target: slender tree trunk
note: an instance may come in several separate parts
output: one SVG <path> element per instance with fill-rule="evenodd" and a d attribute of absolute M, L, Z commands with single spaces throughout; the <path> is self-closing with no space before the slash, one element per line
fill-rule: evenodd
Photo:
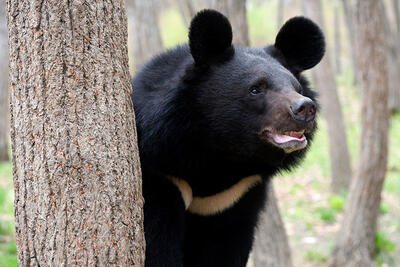
<path fill-rule="evenodd" d="M 347 32 L 348 40 L 348 50 L 350 51 L 352 67 L 353 69 L 353 79 L 354 83 L 357 83 L 357 78 L 358 80 L 356 73 L 358 72 L 357 67 L 357 62 L 355 46 L 355 35 L 354 24 L 355 22 L 353 16 L 353 10 L 352 1 L 354 0 L 342 0 L 345 19 Z"/>
<path fill-rule="evenodd" d="M 277 15 L 277 30 L 278 32 L 280 28 L 281 28 L 283 24 L 284 8 L 284 1 L 286 0 L 278 0 Z"/>
<path fill-rule="evenodd" d="M 141 184 L 134 115 L 131 98 L 131 85 L 128 67 L 127 44 L 127 24 L 123 1 L 87 1 L 83 4 L 79 1 L 55 0 L 9 0 L 7 5 L 9 38 L 11 105 L 11 131 L 15 196 L 14 208 L 19 266 L 144 266 L 144 245 Z"/>
<path fill-rule="evenodd" d="M 341 48 L 340 23 L 340 19 L 339 8 L 337 2 L 335 2 L 334 13 L 334 48 L 335 54 L 334 52 L 335 58 L 335 68 L 336 74 L 340 74 L 341 72 Z"/>
<path fill-rule="evenodd" d="M 398 35 L 400 35 L 400 18 L 399 1 L 397 0 L 392 0 L 392 4 L 394 12 L 396 23 L 396 27 Z M 400 39 L 399 40 L 400 42 Z"/>
<path fill-rule="evenodd" d="M 331 188 L 333 192 L 338 193 L 343 189 L 347 189 L 351 178 L 350 160 L 347 143 L 345 128 L 341 106 L 337 92 L 335 79 L 335 75 L 330 62 L 330 58 L 327 52 L 320 64 L 313 70 L 313 77 L 315 82 L 315 86 L 319 91 L 322 110 L 322 113 L 327 122 L 329 138 L 329 145 L 331 172 Z M 306 13 L 313 19 L 323 28 L 324 24 L 323 20 L 322 9 L 320 0 L 303 0 L 306 8 Z"/>
<path fill-rule="evenodd" d="M 288 243 L 288 239 L 285 231 L 284 224 L 281 218 L 272 182 L 272 180 L 268 190 L 268 203 L 266 208 L 260 216 L 260 221 L 258 225 L 257 233 L 254 244 L 253 254 L 255 267 L 290 267 L 292 266 L 290 250 Z"/>
<path fill-rule="evenodd" d="M 357 25 L 356 45 L 358 53 L 358 66 L 361 78 L 360 83 L 362 95 L 362 106 L 361 121 L 362 131 L 359 160 L 356 174 L 351 184 L 341 229 L 340 230 L 329 266 L 360 266 L 365 267 L 374 266 L 374 239 L 377 227 L 377 218 L 379 209 L 382 187 L 385 175 L 387 161 L 389 117 L 387 104 L 388 100 L 388 86 L 385 42 L 386 38 L 383 19 L 384 15 L 381 0 L 357 0 Z"/>
<path fill-rule="evenodd" d="M 389 100 L 388 104 L 389 106 L 389 110 L 393 113 L 400 111 L 400 27 L 400 22 L 398 6 L 398 0 L 391 2 L 393 3 L 392 7 L 395 16 L 396 24 L 392 26 L 387 16 L 384 17 L 385 29 L 388 40 L 387 59 L 388 65 L 389 87 Z M 387 14 L 388 9 L 385 8 L 385 14 Z"/>
<path fill-rule="evenodd" d="M 158 16 L 159 12 L 158 7 L 158 2 L 154 0 L 128 0 L 128 16 L 130 19 L 130 42 L 133 53 L 134 70 L 137 70 L 150 58 L 163 50 L 162 41 L 158 25 Z"/>
<path fill-rule="evenodd" d="M 233 1 L 229 0 L 210 0 L 210 7 L 217 10 L 221 12 L 229 18 L 234 32 L 233 35 L 233 43 L 238 45 L 245 46 L 249 46 L 249 40 L 247 23 L 246 8 L 246 0 L 237 0 Z"/>
<path fill-rule="evenodd" d="M 5 4 L 4 0 L 0 2 L 0 52 L 0 110 L 0 161 L 8 161 L 9 159 L 8 151 L 9 145 L 9 138 L 8 129 L 9 131 L 8 122 L 8 108 L 9 104 L 8 97 L 8 66 L 7 31 L 6 23 Z"/>

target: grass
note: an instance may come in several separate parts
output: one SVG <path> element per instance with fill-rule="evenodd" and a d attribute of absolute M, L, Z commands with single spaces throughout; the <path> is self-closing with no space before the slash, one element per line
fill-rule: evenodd
<path fill-rule="evenodd" d="M 16 255 L 16 248 L 14 234 L 14 224 L 12 215 L 13 213 L 13 203 L 12 176 L 12 166 L 11 162 L 0 162 L 0 267 L 10 267 L 17 266 Z"/>

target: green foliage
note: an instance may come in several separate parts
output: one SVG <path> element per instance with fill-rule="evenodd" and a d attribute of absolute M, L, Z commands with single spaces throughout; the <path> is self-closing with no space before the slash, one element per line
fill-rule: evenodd
<path fill-rule="evenodd" d="M 307 251 L 306 249 L 306 253 L 305 257 L 307 261 L 313 262 L 317 262 L 321 263 L 326 262 L 327 258 L 327 257 L 320 252 L 315 250 L 312 250 L 308 249 Z"/>
<path fill-rule="evenodd" d="M 10 254 L 15 254 L 17 253 L 16 244 L 15 240 L 14 240 L 10 242 L 9 242 L 8 246 L 6 248 L 5 253 Z"/>
<path fill-rule="evenodd" d="M 187 41 L 188 31 L 185 26 L 182 17 L 179 12 L 178 9 L 172 6 L 164 10 L 160 15 L 159 22 L 160 32 L 164 48 L 170 48 L 180 43 L 186 43 Z"/>
<path fill-rule="evenodd" d="M 383 214 L 387 214 L 389 212 L 389 208 L 390 208 L 389 204 L 388 204 L 384 202 L 383 202 L 381 203 L 380 204 L 380 213 Z"/>
<path fill-rule="evenodd" d="M 6 255 L 4 256 L 0 255 L 0 266 L 5 267 L 18 267 L 17 260 L 15 254 L 14 256 L 10 255 Z"/>
<path fill-rule="evenodd" d="M 12 222 L 5 220 L 0 220 L 0 235 L 12 235 L 14 230 L 14 226 Z"/>
<path fill-rule="evenodd" d="M 335 218 L 336 215 L 334 210 L 330 208 L 322 207 L 318 207 L 314 209 L 314 212 L 318 215 L 320 219 L 326 222 L 332 222 L 336 219 Z"/>
<path fill-rule="evenodd" d="M 375 249 L 377 253 L 382 253 L 395 251 L 396 245 L 386 237 L 386 233 L 383 231 L 378 231 L 375 236 L 374 245 L 375 243 Z"/>
<path fill-rule="evenodd" d="M 345 203 L 345 198 L 342 196 L 338 195 L 335 195 L 328 197 L 328 200 L 327 198 L 330 207 L 334 210 L 337 211 L 342 211 Z"/>

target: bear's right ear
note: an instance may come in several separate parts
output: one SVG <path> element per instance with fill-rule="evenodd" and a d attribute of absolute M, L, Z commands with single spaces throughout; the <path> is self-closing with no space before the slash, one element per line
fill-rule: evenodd
<path fill-rule="evenodd" d="M 200 66 L 210 64 L 210 63 L 228 59 L 233 55 L 234 51 L 232 44 L 232 29 L 229 20 L 222 14 L 214 10 L 209 10 L 205 9 L 197 13 L 196 16 L 192 19 L 189 32 L 189 42 L 190 50 L 196 65 Z"/>

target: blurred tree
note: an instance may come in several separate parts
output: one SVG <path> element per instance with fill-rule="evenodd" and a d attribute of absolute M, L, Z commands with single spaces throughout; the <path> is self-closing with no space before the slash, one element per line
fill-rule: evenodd
<path fill-rule="evenodd" d="M 322 60 L 313 71 L 313 78 L 316 88 L 320 94 L 320 98 L 322 113 L 326 120 L 328 129 L 329 139 L 330 164 L 331 168 L 331 190 L 336 193 L 348 188 L 349 182 L 351 179 L 350 159 L 348 150 L 346 134 L 342 111 L 336 87 L 335 76 L 330 60 L 330 56 L 327 52 Z M 324 24 L 321 4 L 320 0 L 303 0 L 304 4 L 305 12 L 308 16 L 314 20 L 324 29 Z"/>
<path fill-rule="evenodd" d="M 351 55 L 351 59 L 353 75 L 353 79 L 354 83 L 357 83 L 357 79 L 358 79 L 356 74 L 357 72 L 356 56 L 355 43 L 355 39 L 354 22 L 353 13 L 352 0 L 342 0 L 344 14 L 346 25 L 348 40 L 348 47 Z"/>
<path fill-rule="evenodd" d="M 233 1 L 229 0 L 209 0 L 209 7 L 219 11 L 225 15 L 230 19 L 232 26 L 234 30 L 233 39 L 233 43 L 238 45 L 245 46 L 249 46 L 249 41 L 247 21 L 246 10 L 246 0 L 237 0 Z"/>
<path fill-rule="evenodd" d="M 9 159 L 8 151 L 9 145 L 9 138 L 8 129 L 9 131 L 8 122 L 8 109 L 9 105 L 8 96 L 8 66 L 7 31 L 6 19 L 5 8 L 5 1 L 3 0 L 0 3 L 0 49 L 1 47 L 0 60 L 1 63 L 0 68 L 0 131 L 0 161 L 8 161 Z"/>
<path fill-rule="evenodd" d="M 268 189 L 268 203 L 266 208 L 260 216 L 260 221 L 258 225 L 257 233 L 255 238 L 253 254 L 254 262 L 254 267 L 291 267 L 292 263 L 290 249 L 288 244 L 288 240 L 278 207 L 274 189 L 271 182 L 271 185 Z"/>
<path fill-rule="evenodd" d="M 127 11 L 130 24 L 130 43 L 133 53 L 134 72 L 139 69 L 151 56 L 155 55 L 163 50 L 163 46 L 158 24 L 159 6 L 159 2 L 155 0 L 127 0 Z"/>
<path fill-rule="evenodd" d="M 285 0 L 278 0 L 277 15 L 277 31 L 279 31 L 279 30 L 283 24 L 284 10 L 284 6 L 285 6 L 284 4 Z"/>
<path fill-rule="evenodd" d="M 386 35 L 384 29 L 384 12 L 381 0 L 358 0 L 356 11 L 356 43 L 360 84 L 362 96 L 360 151 L 356 175 L 352 181 L 346 205 L 345 212 L 341 228 L 338 234 L 336 243 L 330 263 L 331 267 L 364 266 L 362 267 L 375 266 L 373 262 L 374 254 L 374 239 L 377 227 L 377 218 L 379 210 L 382 188 L 385 176 L 387 162 L 389 117 L 388 106 L 388 87 L 386 53 Z"/>
<path fill-rule="evenodd" d="M 197 9 L 195 3 L 192 1 L 194 0 L 177 0 L 178 6 L 185 25 L 187 29 L 190 25 L 190 21 L 194 16 L 196 12 Z"/>
<path fill-rule="evenodd" d="M 399 20 L 398 1 L 392 1 L 393 5 L 392 8 L 394 12 L 395 18 L 395 23 L 391 23 L 388 18 L 389 16 L 389 8 L 385 8 L 385 14 L 388 14 L 384 17 L 385 29 L 386 35 L 388 40 L 387 49 L 388 76 L 389 78 L 389 95 L 388 93 L 389 100 L 388 104 L 389 106 L 389 110 L 393 113 L 400 111 L 400 35 L 398 21 Z"/>
<path fill-rule="evenodd" d="M 341 45 L 340 26 L 340 16 L 338 4 L 338 1 L 335 1 L 334 5 L 334 50 L 335 70 L 336 74 L 340 74 L 341 72 Z"/>
<path fill-rule="evenodd" d="M 87 1 L 84 6 L 78 1 L 44 0 L 7 0 L 7 12 L 9 41 L 11 100 L 11 135 L 13 154 L 13 170 L 15 190 L 14 212 L 19 266 L 144 266 L 144 244 L 140 168 L 131 95 L 131 85 L 128 67 L 127 42 L 127 24 L 123 1 Z"/>

